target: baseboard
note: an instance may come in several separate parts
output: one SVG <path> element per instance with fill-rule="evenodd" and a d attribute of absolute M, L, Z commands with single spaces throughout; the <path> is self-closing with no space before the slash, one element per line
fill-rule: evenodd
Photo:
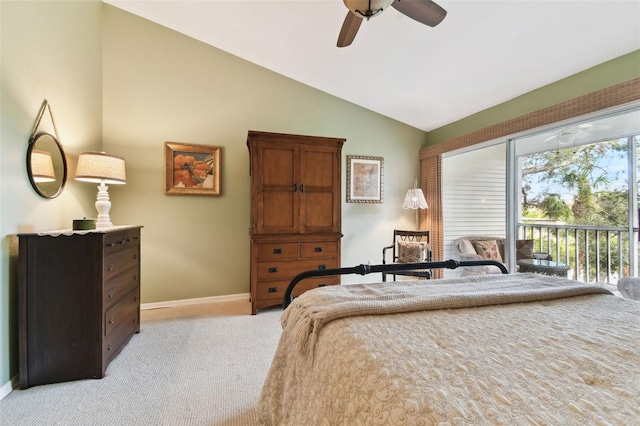
<path fill-rule="evenodd" d="M 17 389 L 19 376 L 15 375 L 11 380 L 3 385 L 0 389 L 0 400 L 1 400 L 12 392 L 12 390 Z"/>
<path fill-rule="evenodd" d="M 245 293 L 241 294 L 237 294 L 218 296 L 198 298 L 187 299 L 150 303 L 142 303 L 140 309 L 145 310 L 168 308 L 200 304 L 227 302 L 238 301 L 249 301 L 250 297 L 249 293 Z"/>

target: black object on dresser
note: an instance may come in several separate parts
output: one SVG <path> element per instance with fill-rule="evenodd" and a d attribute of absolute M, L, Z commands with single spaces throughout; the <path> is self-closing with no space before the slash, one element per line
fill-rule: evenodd
<path fill-rule="evenodd" d="M 27 234 L 19 234 L 19 316 L 20 388 L 25 389 L 32 386 L 81 379 L 104 377 L 108 365 L 140 328 L 140 226 L 119 226 L 88 231 L 62 231 Z"/>

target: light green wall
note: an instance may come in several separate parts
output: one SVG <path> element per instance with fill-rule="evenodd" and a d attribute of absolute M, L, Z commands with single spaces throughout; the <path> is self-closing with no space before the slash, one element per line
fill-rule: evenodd
<path fill-rule="evenodd" d="M 248 230 L 250 225 L 249 155 L 246 145 L 247 130 L 253 130 L 347 138 L 343 151 L 343 177 L 346 173 L 345 154 L 379 156 L 384 158 L 384 204 L 345 204 L 345 183 L 343 178 L 343 227 L 342 264 L 381 263 L 381 248 L 388 244 L 394 227 L 414 227 L 414 212 L 401 209 L 403 198 L 419 171 L 418 152 L 424 141 L 425 133 L 289 79 L 190 38 L 113 7 L 106 7 L 104 27 L 104 150 L 126 158 L 128 184 L 110 189 L 113 204 L 111 215 L 114 223 L 143 224 L 142 263 L 142 303 L 232 294 L 249 293 L 250 242 Z M 166 141 L 222 146 L 222 197 L 163 196 L 164 145 Z M 363 281 L 358 277 L 346 277 L 346 281 Z"/>
<path fill-rule="evenodd" d="M 0 389 L 5 390 L 11 377 L 18 373 L 17 308 L 16 233 L 70 227 L 72 219 L 94 215 L 95 186 L 72 180 L 79 151 L 98 149 L 123 156 L 127 162 L 128 185 L 111 187 L 112 217 L 115 224 L 143 224 L 142 251 L 142 303 L 249 292 L 249 182 L 246 134 L 249 129 L 347 138 L 343 153 L 343 265 L 352 265 L 369 261 L 377 263 L 393 229 L 414 227 L 414 214 L 400 208 L 405 192 L 419 171 L 418 153 L 426 138 L 423 132 L 295 82 L 206 45 L 97 1 L 1 1 L 0 6 L 0 96 L 0 227 L 2 242 L 0 265 Z M 163 142 L 169 141 L 223 146 L 223 193 L 222 197 L 163 196 Z M 62 195 L 53 201 L 39 198 L 29 185 L 25 168 L 27 141 L 39 108 L 44 98 L 51 102 L 58 129 L 69 160 L 70 178 Z M 384 204 L 345 203 L 346 154 L 384 157 Z M 604 73 L 604 80 L 577 83 L 580 95 L 626 79 L 618 66 Z M 431 133 L 428 142 L 468 131 L 457 122 Z M 574 84 L 570 78 L 557 84 L 551 93 L 563 93 L 554 103 L 576 96 L 563 87 Z M 535 95 L 525 95 L 518 101 L 525 113 L 540 107 Z M 509 119 L 510 105 L 505 111 L 470 126 Z M 352 277 L 346 281 L 372 280 L 378 277 Z"/>
<path fill-rule="evenodd" d="M 608 87 L 640 77 L 640 49 L 628 54 L 596 66 L 503 103 L 432 131 L 427 134 L 425 146 L 432 145 L 459 136 L 532 112 Z"/>
<path fill-rule="evenodd" d="M 17 317 L 17 233 L 71 227 L 72 219 L 80 217 L 92 206 L 91 197 L 95 197 L 95 189 L 75 183 L 70 178 L 64 191 L 58 198 L 51 200 L 40 198 L 30 186 L 26 172 L 26 155 L 29 137 L 44 98 L 50 102 L 61 141 L 73 173 L 79 150 L 100 149 L 102 142 L 102 63 L 101 54 L 103 5 L 99 0 L 78 2 L 60 1 L 10 1 L 2 0 L 0 4 L 0 226 L 2 252 L 0 264 L 0 388 L 5 391 L 9 381 L 18 372 Z M 42 120 L 40 130 L 54 133 L 48 113 Z"/>

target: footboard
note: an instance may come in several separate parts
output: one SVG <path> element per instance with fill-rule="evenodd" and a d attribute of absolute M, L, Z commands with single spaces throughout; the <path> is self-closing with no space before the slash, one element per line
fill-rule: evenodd
<path fill-rule="evenodd" d="M 362 264 L 352 267 L 305 271 L 297 275 L 292 279 L 285 292 L 283 299 L 283 308 L 286 309 L 293 299 L 292 295 L 295 287 L 299 282 L 305 279 L 314 277 L 353 274 L 364 275 L 381 272 L 388 273 L 407 271 L 444 268 L 449 269 L 455 269 L 459 267 L 472 266 L 495 266 L 499 268 L 503 274 L 508 274 L 508 271 L 502 263 L 492 260 L 482 260 L 466 261 L 448 260 L 447 261 L 395 264 L 371 265 Z"/>

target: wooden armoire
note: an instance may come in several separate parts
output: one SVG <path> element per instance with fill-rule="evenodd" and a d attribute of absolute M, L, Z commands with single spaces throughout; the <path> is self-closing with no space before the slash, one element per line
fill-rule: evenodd
<path fill-rule="evenodd" d="M 258 309 L 281 304 L 284 293 L 291 279 L 300 272 L 315 269 L 340 268 L 341 212 L 341 148 L 346 139 L 249 131 L 247 141 L 250 157 L 251 189 L 251 260 L 250 289 L 253 315 Z M 338 276 L 303 280 L 296 288 L 295 296 L 308 289 L 326 285 L 340 284 Z"/>

